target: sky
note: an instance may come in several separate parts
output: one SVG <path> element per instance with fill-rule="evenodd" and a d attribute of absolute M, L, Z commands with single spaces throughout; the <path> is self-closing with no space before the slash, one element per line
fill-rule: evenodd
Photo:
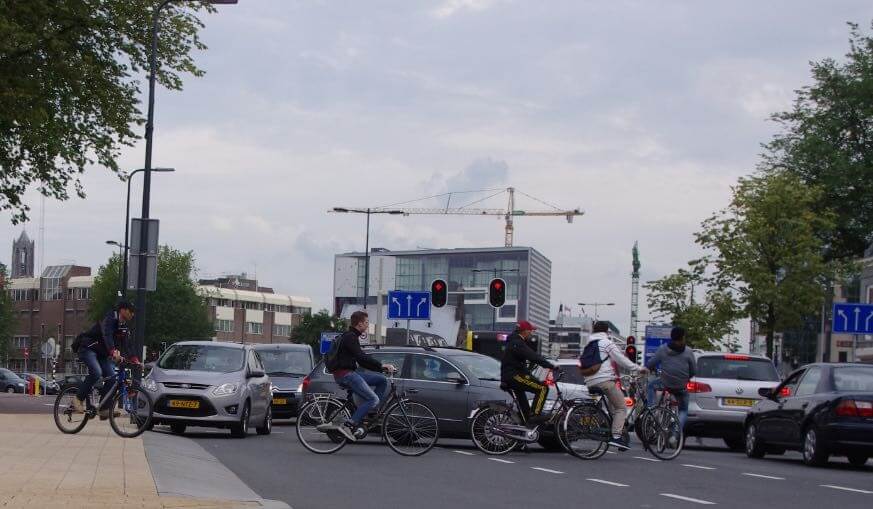
<path fill-rule="evenodd" d="M 673 272 L 700 254 L 692 239 L 701 221 L 728 203 L 735 179 L 753 172 L 764 144 L 779 130 L 768 115 L 790 108 L 795 90 L 810 83 L 809 61 L 842 57 L 848 49 L 848 20 L 870 29 L 873 7 L 868 0 L 814 1 L 596 1 L 442 0 L 420 1 L 243 0 L 205 16 L 202 37 L 209 49 L 194 56 L 205 77 L 188 77 L 181 93 L 157 88 L 154 166 L 175 167 L 177 172 L 152 176 L 151 216 L 161 220 L 160 242 L 195 253 L 200 277 L 246 272 L 279 292 L 313 298 L 315 309 L 331 307 L 333 255 L 364 248 L 364 217 L 325 213 L 330 207 L 380 206 L 453 191 L 514 187 L 549 204 L 586 211 L 570 225 L 562 218 L 519 218 L 515 224 L 515 245 L 535 247 L 552 261 L 552 313 L 563 303 L 579 313 L 578 302 L 616 302 L 599 312 L 626 332 L 630 319 L 632 245 L 639 241 L 643 283 Z M 107 170 L 92 167 L 83 178 L 87 200 L 45 201 L 44 264 L 75 263 L 98 268 L 113 252 L 105 240 L 122 240 L 126 186 Z M 493 217 L 431 216 L 373 216 L 370 246 L 397 249 L 503 246 L 503 221 Z M 7 262 L 22 226 L 11 225 L 9 211 L 0 213 L 0 239 L 7 239 L 0 261 Z M 120 165 L 128 170 L 143 167 L 144 142 L 123 151 Z M 27 194 L 33 220 L 23 228 L 39 240 L 40 199 L 32 189 Z M 139 216 L 141 176 L 133 184 L 132 216 Z M 519 195 L 517 209 L 549 209 L 541 203 Z M 496 197 L 478 205 L 498 209 L 506 198 Z M 642 291 L 640 320 L 651 319 Z M 445 205 L 445 201 L 429 200 L 415 206 Z"/>

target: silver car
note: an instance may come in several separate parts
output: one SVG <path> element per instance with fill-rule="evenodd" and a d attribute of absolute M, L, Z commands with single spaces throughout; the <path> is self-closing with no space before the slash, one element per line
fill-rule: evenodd
<path fill-rule="evenodd" d="M 186 341 L 174 344 L 165 351 L 149 374 L 143 380 L 143 387 L 151 393 L 154 403 L 153 424 L 169 425 L 173 432 L 179 434 L 184 433 L 187 426 L 197 426 L 229 428 L 233 437 L 245 438 L 250 424 L 256 427 L 257 434 L 270 434 L 272 425 L 272 414 L 270 380 L 258 355 L 251 345 L 202 341 Z"/>
<path fill-rule="evenodd" d="M 696 364 L 696 376 L 688 383 L 689 401 L 689 412 L 685 430 L 686 436 L 722 438 L 727 446 L 734 450 L 744 450 L 743 427 L 747 413 L 761 398 L 758 392 L 759 388 L 773 388 L 779 384 L 780 377 L 772 361 L 762 356 L 713 352 L 695 352 Z"/>

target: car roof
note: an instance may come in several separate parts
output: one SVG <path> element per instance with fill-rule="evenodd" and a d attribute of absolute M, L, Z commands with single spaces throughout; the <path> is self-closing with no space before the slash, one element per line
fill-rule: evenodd
<path fill-rule="evenodd" d="M 362 348 L 367 351 L 394 351 L 392 352 L 406 351 L 418 353 L 436 353 L 448 356 L 472 354 L 479 355 L 485 355 L 458 347 L 438 346 L 399 345 L 362 345 Z"/>
<path fill-rule="evenodd" d="M 244 349 L 251 346 L 251 345 L 244 344 L 235 342 L 222 342 L 212 341 L 194 340 L 189 341 L 180 341 L 173 344 L 174 345 L 185 345 L 208 346 L 212 346 L 227 347 L 239 349 Z"/>
<path fill-rule="evenodd" d="M 696 358 L 705 357 L 721 357 L 729 355 L 732 355 L 748 357 L 750 359 L 770 361 L 768 357 L 758 354 L 725 352 L 715 351 L 706 351 L 694 350 L 694 354 Z"/>
<path fill-rule="evenodd" d="M 256 350 L 291 350 L 310 351 L 312 350 L 311 346 L 303 344 L 275 344 L 266 343 L 262 344 L 256 344 L 250 345 Z"/>

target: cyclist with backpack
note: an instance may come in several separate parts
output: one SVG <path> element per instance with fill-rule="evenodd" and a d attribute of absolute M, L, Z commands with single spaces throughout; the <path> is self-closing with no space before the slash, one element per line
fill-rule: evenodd
<path fill-rule="evenodd" d="M 589 389 L 599 389 L 605 395 L 612 417 L 612 437 L 608 444 L 623 452 L 630 448 L 628 441 L 623 436 L 623 430 L 627 413 L 624 395 L 617 383 L 620 378 L 620 369 L 634 373 L 646 374 L 648 370 L 635 364 L 628 359 L 623 351 L 610 339 L 608 334 L 609 326 L 607 322 L 597 321 L 593 327 L 593 332 L 590 336 L 580 357 L 580 370 Z"/>
<path fill-rule="evenodd" d="M 360 337 L 369 327 L 368 313 L 356 310 L 351 316 L 349 330 L 337 338 L 325 358 L 325 367 L 339 385 L 350 387 L 354 394 L 364 400 L 358 407 L 350 419 L 336 429 L 351 442 L 356 441 L 355 431 L 361 424 L 364 418 L 370 410 L 376 408 L 387 392 L 388 384 L 386 377 L 381 372 L 393 372 L 397 370 L 392 364 L 383 364 L 361 350 Z M 358 365 L 371 371 L 356 372 Z"/>

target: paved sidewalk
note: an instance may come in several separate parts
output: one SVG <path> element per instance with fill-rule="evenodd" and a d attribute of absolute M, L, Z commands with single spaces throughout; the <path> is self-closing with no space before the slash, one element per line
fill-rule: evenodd
<path fill-rule="evenodd" d="M 0 456 L 3 466 L 0 482 L 0 508 L 26 508 L 61 507 L 65 509 L 94 508 L 137 508 L 162 509 L 177 508 L 220 509 L 262 507 L 259 503 L 209 499 L 159 496 L 146 458 L 142 438 L 126 439 L 116 436 L 106 421 L 93 420 L 77 435 L 66 435 L 59 432 L 50 415 L 0 414 Z"/>

